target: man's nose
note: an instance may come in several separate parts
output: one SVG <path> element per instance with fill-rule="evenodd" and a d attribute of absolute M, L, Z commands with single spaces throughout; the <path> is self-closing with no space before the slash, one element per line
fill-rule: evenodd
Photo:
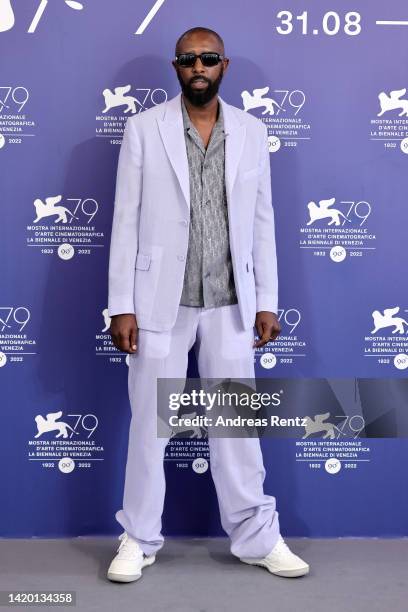
<path fill-rule="evenodd" d="M 193 68 L 194 71 L 199 71 L 201 72 L 205 70 L 205 68 L 202 62 L 201 63 L 201 59 L 198 55 L 195 59 L 195 61 L 192 68 Z"/>

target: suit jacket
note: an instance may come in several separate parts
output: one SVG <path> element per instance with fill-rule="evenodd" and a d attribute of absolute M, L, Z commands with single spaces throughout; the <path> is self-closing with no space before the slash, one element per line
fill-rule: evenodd
<path fill-rule="evenodd" d="M 183 125 L 180 93 L 174 97 L 127 119 L 119 155 L 109 261 L 109 279 L 108 314 L 134 313 L 139 327 L 154 331 L 169 331 L 175 323 L 182 291 L 188 242 L 190 211 L 189 172 Z M 230 248 L 239 309 L 244 329 L 254 327 L 256 312 L 265 311 L 278 312 L 278 284 L 274 218 L 271 196 L 270 162 L 266 126 L 259 119 L 227 103 L 218 95 L 224 113 L 225 145 L 225 175 L 229 222 Z"/>

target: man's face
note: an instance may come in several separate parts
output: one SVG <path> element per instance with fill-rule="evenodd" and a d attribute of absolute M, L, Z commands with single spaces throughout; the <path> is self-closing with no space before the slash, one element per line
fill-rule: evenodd
<path fill-rule="evenodd" d="M 176 70 L 177 76 L 184 95 L 194 106 L 202 106 L 209 102 L 218 92 L 219 87 L 228 64 L 228 60 L 224 59 L 217 65 L 213 67 L 207 67 L 202 64 L 200 58 L 197 58 L 193 67 L 184 67 L 178 66 L 174 59 L 172 62 Z M 216 52 L 223 55 L 223 49 L 219 44 L 217 39 L 211 35 L 201 33 L 197 33 L 182 40 L 177 50 L 177 53 L 194 53 L 198 55 L 203 52 Z"/>

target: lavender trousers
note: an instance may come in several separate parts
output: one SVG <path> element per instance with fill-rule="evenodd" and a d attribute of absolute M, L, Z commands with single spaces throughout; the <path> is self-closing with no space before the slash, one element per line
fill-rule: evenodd
<path fill-rule="evenodd" d="M 146 555 L 155 554 L 164 544 L 161 528 L 166 485 L 163 461 L 168 438 L 157 436 L 157 378 L 187 378 L 188 352 L 194 344 L 200 378 L 255 378 L 254 363 L 254 330 L 244 330 L 237 304 L 213 308 L 180 306 L 176 322 L 172 330 L 161 332 L 139 329 L 137 352 L 129 356 L 128 388 L 132 415 L 130 423 L 123 506 L 115 515 L 117 521 L 139 544 Z M 266 473 L 259 438 L 213 437 L 209 436 L 210 468 L 217 495 L 222 527 L 229 536 L 231 553 L 238 557 L 265 557 L 276 544 L 280 531 L 275 497 L 265 494 L 263 488 Z"/>

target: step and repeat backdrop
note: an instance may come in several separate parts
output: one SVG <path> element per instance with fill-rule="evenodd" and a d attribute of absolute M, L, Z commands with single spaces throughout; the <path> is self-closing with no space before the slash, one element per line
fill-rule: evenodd
<path fill-rule="evenodd" d="M 296 428 L 276 428 L 276 434 L 261 439 L 267 473 L 264 490 L 276 497 L 283 534 L 290 536 L 399 536 L 408 534 L 408 478 L 405 469 L 408 428 L 408 297 L 406 248 L 408 220 L 408 6 L 401 0 L 382 1 L 258 1 L 109 0 L 0 0 L 0 380 L 2 473 L 1 478 L 0 535 L 8 537 L 38 537 L 120 533 L 114 514 L 121 508 L 130 413 L 127 391 L 128 358 L 111 344 L 107 306 L 107 273 L 117 162 L 126 119 L 164 102 L 180 92 L 172 61 L 176 39 L 188 28 L 205 25 L 222 35 L 230 65 L 219 90 L 224 100 L 263 121 L 268 129 L 279 273 L 279 317 L 283 331 L 276 341 L 255 352 L 256 374 L 274 390 L 278 415 L 304 417 Z M 199 427 L 175 432 L 166 449 L 165 467 L 168 486 L 162 531 L 169 535 L 223 535 L 211 475 L 207 439 Z M 191 353 L 188 374 L 195 377 L 198 368 Z"/>

